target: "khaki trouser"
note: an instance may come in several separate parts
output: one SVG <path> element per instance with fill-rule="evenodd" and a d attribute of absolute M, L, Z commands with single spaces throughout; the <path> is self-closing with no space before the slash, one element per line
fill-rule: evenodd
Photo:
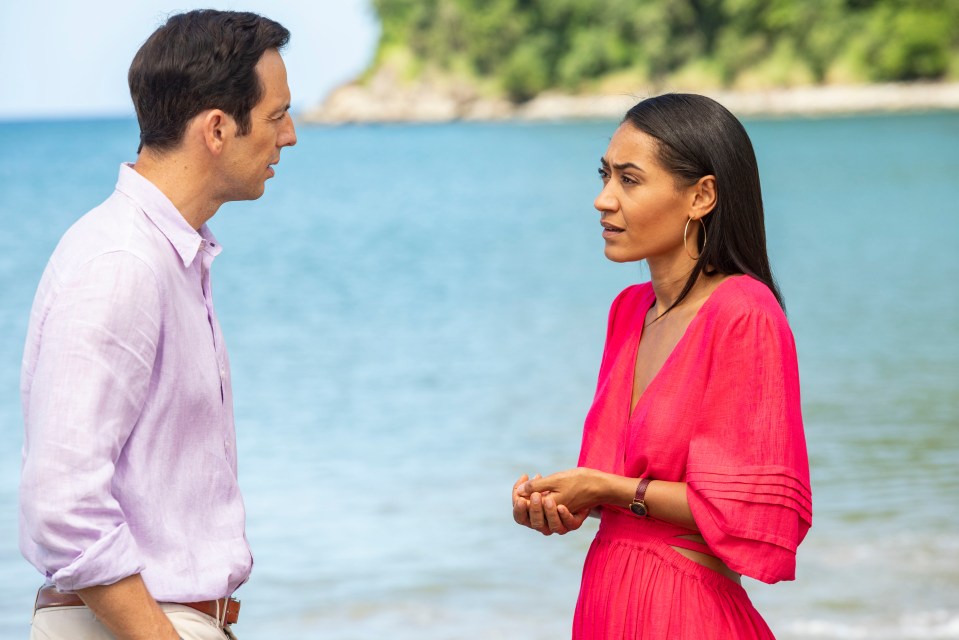
<path fill-rule="evenodd" d="M 30 640 L 114 640 L 114 636 L 98 621 L 86 606 L 66 606 L 40 609 L 34 613 L 31 631 Z M 229 628 L 221 629 L 215 619 L 188 607 L 176 604 L 160 603 L 161 607 L 173 624 L 180 636 L 185 640 L 215 640 L 236 639 Z"/>

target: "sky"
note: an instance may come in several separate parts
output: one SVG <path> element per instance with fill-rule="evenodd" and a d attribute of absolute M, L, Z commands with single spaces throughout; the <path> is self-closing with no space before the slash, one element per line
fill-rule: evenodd
<path fill-rule="evenodd" d="M 265 0 L 190 2 L 182 0 L 64 0 L 12 2 L 0 2 L 0 120 L 134 116 L 126 79 L 131 60 L 141 44 L 172 13 L 199 8 L 253 11 L 278 21 L 292 32 L 291 42 L 283 52 L 287 67 L 294 111 L 300 111 L 319 104 L 328 92 L 362 72 L 372 58 L 380 30 L 369 0 Z"/>

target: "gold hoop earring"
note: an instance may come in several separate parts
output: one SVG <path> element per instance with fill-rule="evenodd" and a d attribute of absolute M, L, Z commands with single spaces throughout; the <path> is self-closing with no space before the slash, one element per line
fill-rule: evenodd
<path fill-rule="evenodd" d="M 697 261 L 702 254 L 701 251 L 699 257 L 694 256 L 689 252 L 687 243 L 688 227 L 693 218 L 689 217 L 684 228 L 683 240 L 684 242 L 684 248 L 687 254 L 692 260 Z M 703 247 L 705 247 L 706 237 L 706 232 L 705 225 L 701 218 L 696 219 L 701 225 L 703 236 Z"/>

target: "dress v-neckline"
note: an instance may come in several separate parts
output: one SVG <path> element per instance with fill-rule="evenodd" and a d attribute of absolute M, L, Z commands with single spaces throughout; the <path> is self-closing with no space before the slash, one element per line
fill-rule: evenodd
<path fill-rule="evenodd" d="M 690 335 L 690 330 L 697 322 L 718 291 L 730 280 L 737 276 L 731 276 L 726 278 L 716 286 L 691 319 L 680 338 L 660 367 L 633 404 L 638 352 L 646 328 L 645 317 L 656 301 L 655 293 L 650 283 L 651 300 L 649 305 L 644 308 L 640 306 L 642 310 L 635 336 L 630 338 L 635 341 L 630 350 L 632 356 L 628 386 L 629 390 L 628 399 L 629 403 L 628 422 L 632 421 L 644 399 L 649 395 L 649 391 L 663 377 L 663 373 L 676 358 Z"/>

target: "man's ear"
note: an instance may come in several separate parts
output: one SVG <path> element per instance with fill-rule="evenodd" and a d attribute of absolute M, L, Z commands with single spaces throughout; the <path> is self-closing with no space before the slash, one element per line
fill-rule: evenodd
<path fill-rule="evenodd" d="M 692 200 L 691 205 L 690 217 L 694 219 L 700 219 L 712 212 L 717 203 L 716 178 L 712 175 L 706 175 L 699 179 L 696 184 L 691 187 Z"/>
<path fill-rule="evenodd" d="M 209 109 L 196 116 L 199 132 L 207 149 L 214 155 L 219 155 L 222 151 L 226 140 L 233 134 L 236 126 L 233 118 L 220 109 Z"/>

